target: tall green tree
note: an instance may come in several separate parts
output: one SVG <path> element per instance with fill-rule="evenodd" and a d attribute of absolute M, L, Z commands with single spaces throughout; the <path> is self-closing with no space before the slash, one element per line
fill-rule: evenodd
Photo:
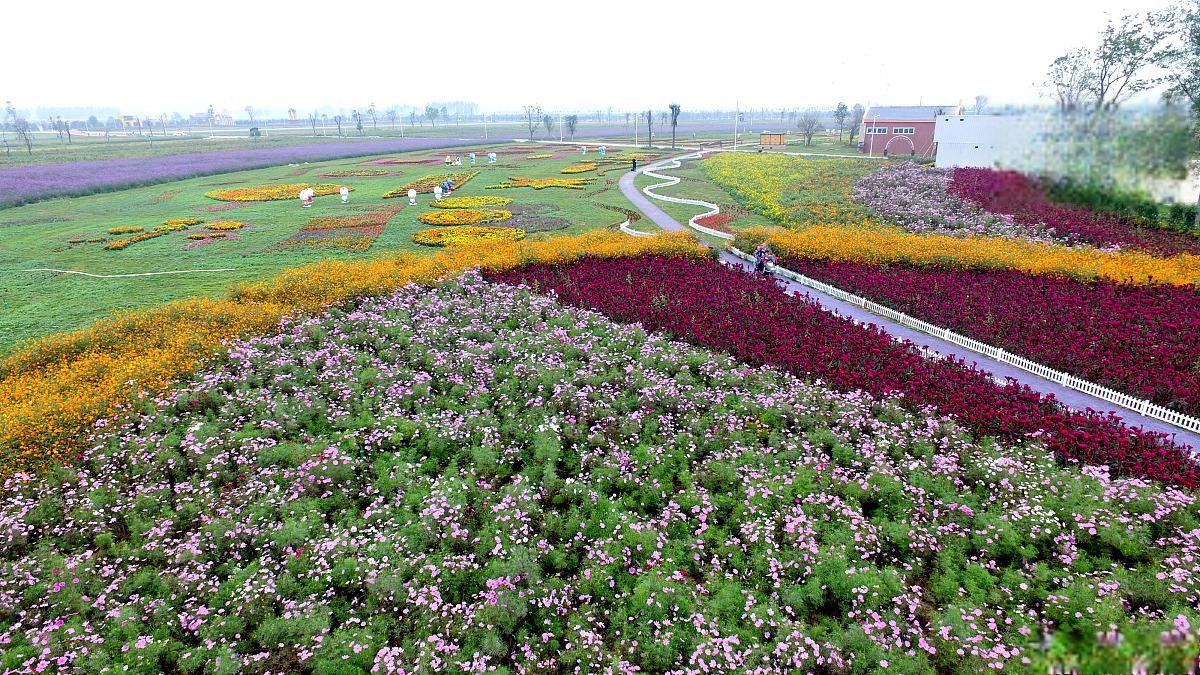
<path fill-rule="evenodd" d="M 858 133 L 864 118 L 865 110 L 861 104 L 855 104 L 852 109 L 849 121 L 848 131 L 849 139 L 849 143 L 853 144 L 855 138 Z"/>
<path fill-rule="evenodd" d="M 833 113 L 833 116 L 836 122 L 839 136 L 837 141 L 841 142 L 842 138 L 842 134 L 845 128 L 846 121 L 850 114 L 850 111 L 847 105 L 843 102 L 839 102 Z"/>
<path fill-rule="evenodd" d="M 573 139 L 575 133 L 578 125 L 579 119 L 578 115 L 573 114 L 565 117 L 564 122 L 566 130 L 571 138 Z"/>

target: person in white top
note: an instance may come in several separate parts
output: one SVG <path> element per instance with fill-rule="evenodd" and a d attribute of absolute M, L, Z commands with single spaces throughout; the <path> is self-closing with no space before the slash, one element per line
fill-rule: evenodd
<path fill-rule="evenodd" d="M 299 196 L 303 208 L 307 208 L 311 206 L 315 191 L 310 187 L 305 187 L 300 191 Z"/>
<path fill-rule="evenodd" d="M 348 203 L 349 199 L 349 189 L 345 186 L 341 186 L 339 190 L 340 197 L 343 204 Z"/>

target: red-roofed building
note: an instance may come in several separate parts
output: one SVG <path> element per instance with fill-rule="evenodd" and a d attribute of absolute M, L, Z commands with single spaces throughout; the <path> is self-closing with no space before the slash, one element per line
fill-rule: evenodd
<path fill-rule="evenodd" d="M 866 110 L 862 123 L 859 150 L 870 155 L 911 155 L 932 157 L 935 153 L 934 131 L 938 114 L 959 114 L 961 106 L 872 106 Z"/>

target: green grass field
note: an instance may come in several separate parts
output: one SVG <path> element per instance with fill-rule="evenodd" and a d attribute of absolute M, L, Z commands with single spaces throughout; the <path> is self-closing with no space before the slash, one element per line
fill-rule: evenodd
<path fill-rule="evenodd" d="M 91 196 L 51 200 L 0 211 L 0 353 L 21 341 L 79 327 L 118 310 L 154 305 L 196 295 L 217 294 L 238 283 L 267 278 L 287 268 L 327 259 L 361 259 L 399 250 L 427 255 L 437 250 L 413 244 L 411 235 L 426 227 L 416 216 L 431 211 L 432 194 L 419 194 L 417 206 L 407 206 L 407 198 L 383 200 L 383 193 L 428 174 L 472 170 L 463 154 L 464 166 L 447 169 L 440 165 L 373 166 L 402 174 L 384 177 L 320 178 L 320 172 L 361 167 L 365 157 L 222 174 Z M 535 222 L 528 236 L 532 239 L 614 226 L 627 218 L 622 211 L 632 208 L 618 190 L 619 169 L 602 177 L 593 172 L 576 175 L 593 181 L 582 190 L 520 188 L 495 190 L 485 188 L 515 175 L 530 178 L 568 178 L 559 170 L 580 160 L 578 153 L 562 151 L 561 158 L 527 160 L 529 152 L 499 155 L 497 165 L 487 165 L 484 154 L 479 154 L 478 174 L 453 196 L 490 195 L 510 197 L 517 222 Z M 365 252 L 320 248 L 280 251 L 276 246 L 308 224 L 310 217 L 360 215 L 366 210 L 404 205 Z M 354 189 L 347 206 L 335 195 L 317 198 L 312 208 L 302 209 L 297 199 L 257 202 L 225 211 L 205 212 L 224 203 L 205 196 L 205 191 L 304 181 L 345 184 Z M 246 222 L 247 226 L 225 239 L 194 243 L 185 236 L 203 230 L 200 226 L 133 244 L 123 250 L 103 250 L 104 243 L 68 243 L 69 239 L 103 237 L 110 241 L 122 236 L 107 234 L 108 228 L 130 226 L 151 230 L 166 220 L 193 217 Z M 27 270 L 45 267 L 104 275 L 228 268 L 232 271 L 142 277 L 100 278 Z M 429 151 L 387 157 L 444 157 L 444 153 Z"/>

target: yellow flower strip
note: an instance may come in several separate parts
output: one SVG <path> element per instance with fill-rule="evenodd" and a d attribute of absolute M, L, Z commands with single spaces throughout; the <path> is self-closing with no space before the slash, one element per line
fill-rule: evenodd
<path fill-rule="evenodd" d="M 530 263 L 565 263 L 585 256 L 620 257 L 649 253 L 693 257 L 707 256 L 707 251 L 684 233 L 641 239 L 613 233 L 591 233 L 578 236 L 512 243 L 494 241 L 448 249 L 432 257 L 399 254 L 368 261 L 327 261 L 290 270 L 269 281 L 240 286 L 221 299 L 192 299 L 124 313 L 76 331 L 55 335 L 24 345 L 0 361 L 0 476 L 16 471 L 37 472 L 78 456 L 97 421 L 133 407 L 140 396 L 152 396 L 167 390 L 171 383 L 194 372 L 204 361 L 219 352 L 221 343 L 237 337 L 274 332 L 285 314 L 316 314 L 328 305 L 358 297 L 390 293 L 410 282 L 425 283 L 456 274 L 472 266 L 503 270 Z"/>
<path fill-rule="evenodd" d="M 733 153 L 716 153 L 700 164 L 708 178 L 730 192 L 747 208 L 782 225 L 797 226 L 804 222 L 828 224 L 855 221 L 865 217 L 866 212 L 852 201 L 852 192 L 859 179 L 878 168 L 880 163 L 863 159 L 821 158 Z"/>
<path fill-rule="evenodd" d="M 849 261 L 877 264 L 899 263 L 960 269 L 1013 269 L 1036 275 L 1061 275 L 1079 279 L 1103 278 L 1123 283 L 1144 284 L 1152 282 L 1186 286 L 1200 284 L 1200 256 L 1184 254 L 1162 259 L 1139 251 L 1107 253 L 1088 248 L 1074 248 L 1003 238 L 962 238 L 934 235 L 918 235 L 865 222 L 857 225 L 834 227 L 816 225 L 800 230 L 773 228 L 749 228 L 740 232 L 734 245 L 747 251 L 764 239 L 781 255 L 817 260 Z"/>
<path fill-rule="evenodd" d="M 412 241 L 418 244 L 428 246 L 458 246 L 475 242 L 486 241 L 517 241 L 525 238 L 526 234 L 523 230 L 511 228 L 468 226 L 457 226 L 453 227 L 430 228 L 419 231 L 412 236 Z"/>

